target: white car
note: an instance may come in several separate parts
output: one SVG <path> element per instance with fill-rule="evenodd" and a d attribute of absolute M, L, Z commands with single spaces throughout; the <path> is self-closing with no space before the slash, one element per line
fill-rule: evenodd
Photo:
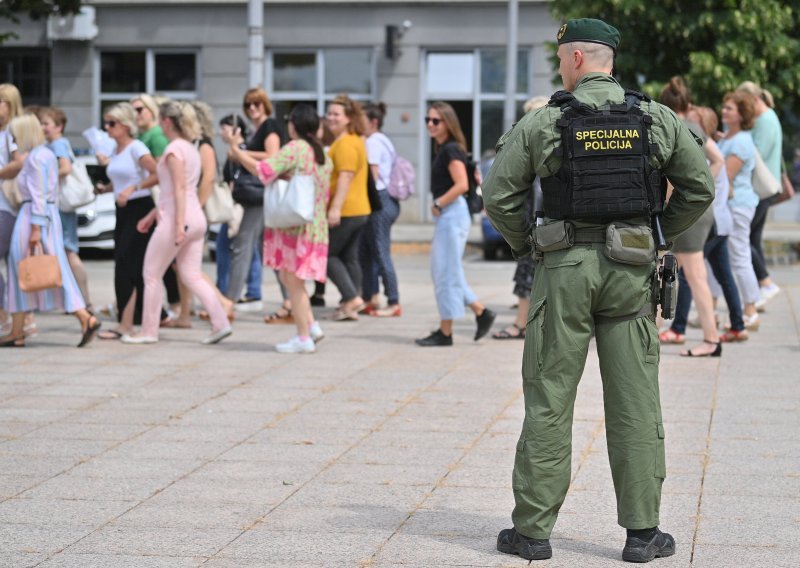
<path fill-rule="evenodd" d="M 77 209 L 78 216 L 77 229 L 79 245 L 83 249 L 91 248 L 105 250 L 114 250 L 114 232 L 116 221 L 116 212 L 114 196 L 111 192 L 97 196 L 93 202 Z M 76 158 L 88 166 L 97 165 L 96 158 L 92 155 L 80 155 Z"/>
<path fill-rule="evenodd" d="M 92 203 L 81 207 L 77 210 L 78 218 L 78 226 L 77 230 L 80 248 L 90 248 L 108 250 L 114 250 L 114 232 L 116 221 L 116 213 L 115 202 L 113 193 L 100 194 Z"/>

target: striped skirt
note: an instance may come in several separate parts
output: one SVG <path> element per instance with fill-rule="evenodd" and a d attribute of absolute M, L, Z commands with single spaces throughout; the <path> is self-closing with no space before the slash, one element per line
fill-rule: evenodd
<path fill-rule="evenodd" d="M 8 268 L 8 295 L 7 310 L 12 313 L 39 311 L 61 310 L 71 313 L 86 307 L 79 289 L 66 257 L 58 208 L 56 204 L 47 204 L 48 223 L 41 228 L 41 243 L 45 253 L 57 256 L 62 276 L 62 287 L 49 289 L 32 293 L 23 292 L 19 287 L 17 266 L 20 260 L 29 255 L 29 239 L 31 231 L 31 203 L 23 203 L 17 216 L 12 236 L 7 260 Z"/>

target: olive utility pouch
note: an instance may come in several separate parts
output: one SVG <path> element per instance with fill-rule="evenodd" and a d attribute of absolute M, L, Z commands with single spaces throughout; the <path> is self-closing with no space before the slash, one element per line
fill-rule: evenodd
<path fill-rule="evenodd" d="M 646 265 L 652 263 L 655 258 L 655 246 L 651 229 L 646 226 L 635 226 L 618 223 L 610 223 L 606 229 L 606 239 L 604 251 L 605 256 L 613 261 L 630 265 Z"/>
<path fill-rule="evenodd" d="M 535 227 L 533 233 L 533 241 L 536 252 L 551 252 L 571 248 L 574 243 L 574 226 L 570 223 L 562 220 Z"/>

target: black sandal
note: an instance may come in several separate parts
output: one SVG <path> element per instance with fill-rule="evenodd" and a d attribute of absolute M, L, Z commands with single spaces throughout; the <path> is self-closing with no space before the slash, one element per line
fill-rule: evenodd
<path fill-rule="evenodd" d="M 87 322 L 87 326 L 83 333 L 81 340 L 77 346 L 79 348 L 83 347 L 89 343 L 94 337 L 97 332 L 101 327 L 101 322 L 99 322 L 95 316 L 91 316 Z M 94 324 L 91 323 L 94 319 Z"/>
<path fill-rule="evenodd" d="M 716 342 L 709 341 L 704 339 L 703 342 L 712 345 L 716 345 L 714 351 L 708 353 L 696 354 L 690 349 L 684 352 L 680 352 L 680 356 L 689 357 L 720 357 L 722 352 L 722 345 L 720 341 Z"/>
<path fill-rule="evenodd" d="M 25 348 L 25 337 L 23 336 L 21 337 L 12 337 L 0 342 L 0 347 Z"/>
<path fill-rule="evenodd" d="M 518 333 L 514 334 L 510 333 L 506 328 L 502 330 L 493 334 L 492 337 L 499 340 L 520 339 L 525 339 L 525 329 L 518 326 L 514 323 L 512 323 L 511 326 L 516 329 Z"/>

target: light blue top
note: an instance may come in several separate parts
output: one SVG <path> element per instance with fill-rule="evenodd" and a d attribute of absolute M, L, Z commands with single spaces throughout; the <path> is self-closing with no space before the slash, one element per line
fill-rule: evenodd
<path fill-rule="evenodd" d="M 727 236 L 731 234 L 733 227 L 733 219 L 728 205 L 729 185 L 729 181 L 724 163 L 715 179 L 715 187 L 716 193 L 713 205 L 713 210 L 716 228 L 716 232 L 718 236 Z"/>
<path fill-rule="evenodd" d="M 10 162 L 12 153 L 17 150 L 17 145 L 15 144 L 8 128 L 0 131 L 0 170 Z M 7 200 L 4 193 L 0 190 L 0 210 L 15 216 L 17 215 Z"/>
<path fill-rule="evenodd" d="M 760 199 L 753 189 L 752 180 L 753 171 L 755 166 L 755 155 L 756 149 L 750 131 L 741 131 L 732 137 L 720 140 L 718 144 L 721 151 L 726 160 L 731 155 L 736 156 L 744 163 L 733 180 L 732 190 L 734 197 L 727 202 L 730 208 L 756 208 Z"/>
<path fill-rule="evenodd" d="M 47 143 L 47 147 L 54 153 L 57 159 L 66 158 L 70 160 L 70 162 L 74 161 L 70 144 L 67 139 L 62 137 Z"/>
<path fill-rule="evenodd" d="M 777 180 L 781 180 L 781 167 L 782 139 L 783 137 L 781 125 L 777 115 L 774 110 L 770 108 L 756 119 L 755 125 L 751 131 L 754 144 L 762 158 L 766 166 Z"/>

